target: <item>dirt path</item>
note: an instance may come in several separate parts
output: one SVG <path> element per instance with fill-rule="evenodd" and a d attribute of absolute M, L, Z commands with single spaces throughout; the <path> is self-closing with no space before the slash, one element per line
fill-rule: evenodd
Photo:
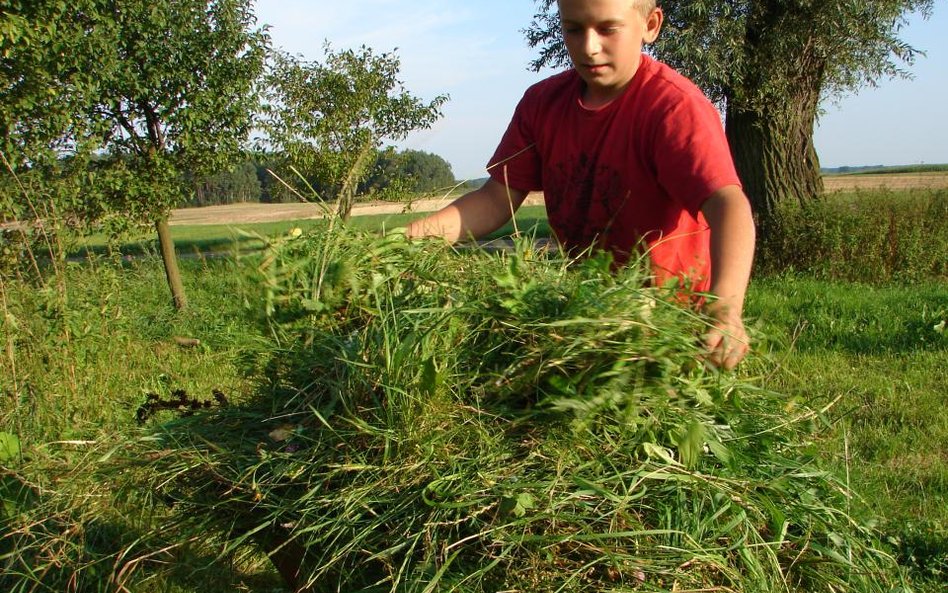
<path fill-rule="evenodd" d="M 169 223 L 176 225 L 242 224 L 296 220 L 316 219 L 324 217 L 327 206 L 309 203 L 275 204 L 241 203 L 228 205 L 178 209 L 173 211 Z M 419 200 L 411 203 L 374 202 L 354 205 L 352 216 L 435 211 L 450 203 L 453 198 Z M 526 198 L 525 205 L 539 205 L 543 203 L 542 193 L 532 193 Z M 328 211 L 334 214 L 334 206 L 330 205 Z"/>
<path fill-rule="evenodd" d="M 229 205 L 179 209 L 173 211 L 170 221 L 170 225 L 244 224 L 321 218 L 324 214 L 324 206 L 304 203 L 281 204 L 242 203 Z M 894 190 L 948 188 L 948 173 L 905 173 L 901 174 L 879 174 L 837 175 L 824 177 L 825 189 L 828 193 L 858 189 L 888 188 Z M 358 203 L 353 210 L 353 216 L 413 212 L 427 212 L 439 209 L 452 201 L 453 197 L 419 200 L 410 204 L 386 202 Z M 533 192 L 527 198 L 525 205 L 539 205 L 543 203 L 542 192 Z"/>

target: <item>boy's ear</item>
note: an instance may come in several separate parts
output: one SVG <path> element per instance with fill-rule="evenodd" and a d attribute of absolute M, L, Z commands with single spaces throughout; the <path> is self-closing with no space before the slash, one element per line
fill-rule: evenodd
<path fill-rule="evenodd" d="M 645 33 L 643 36 L 643 43 L 653 43 L 658 37 L 663 21 L 663 12 L 661 8 L 655 7 L 646 18 L 646 26 Z"/>

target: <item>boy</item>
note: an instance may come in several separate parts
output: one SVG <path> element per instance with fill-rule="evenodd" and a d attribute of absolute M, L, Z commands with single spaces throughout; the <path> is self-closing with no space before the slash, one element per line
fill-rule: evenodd
<path fill-rule="evenodd" d="M 695 85 L 668 67 L 642 54 L 642 45 L 656 40 L 664 17 L 655 0 L 558 0 L 563 38 L 574 68 L 533 85 L 526 93 L 488 167 L 490 178 L 480 189 L 468 193 L 440 211 L 407 227 L 409 237 L 440 236 L 452 241 L 486 235 L 506 223 L 530 191 L 543 189 L 549 221 L 559 241 L 568 249 L 583 249 L 593 246 L 611 251 L 617 264 L 624 264 L 636 249 L 647 248 L 657 284 L 676 276 L 698 291 L 708 291 L 717 297 L 708 307 L 717 324 L 704 338 L 711 363 L 732 370 L 748 351 L 748 339 L 741 316 L 753 256 L 755 233 L 750 207 L 737 177 L 717 111 Z"/>

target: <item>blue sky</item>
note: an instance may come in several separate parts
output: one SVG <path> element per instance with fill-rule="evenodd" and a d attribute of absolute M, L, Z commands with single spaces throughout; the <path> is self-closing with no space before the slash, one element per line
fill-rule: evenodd
<path fill-rule="evenodd" d="M 322 42 L 329 41 L 335 49 L 356 48 L 364 44 L 379 52 L 396 50 L 401 60 L 401 79 L 409 91 L 425 100 L 447 92 L 451 98 L 443 109 L 444 117 L 431 129 L 413 134 L 398 146 L 433 152 L 449 161 L 458 179 L 484 177 L 484 167 L 502 134 L 516 104 L 527 87 L 549 73 L 536 74 L 526 69 L 535 52 L 527 48 L 521 30 L 527 27 L 534 10 L 533 0 L 338 0 L 331 5 L 300 0 L 256 0 L 258 23 L 269 25 L 274 46 L 311 60 L 322 60 Z M 823 166 L 932 163 L 948 163 L 948 8 L 943 0 L 936 0 L 934 13 L 928 21 L 912 16 L 902 38 L 928 54 L 910 67 L 915 79 L 882 81 L 878 88 L 867 88 L 826 105 L 814 138 Z"/>

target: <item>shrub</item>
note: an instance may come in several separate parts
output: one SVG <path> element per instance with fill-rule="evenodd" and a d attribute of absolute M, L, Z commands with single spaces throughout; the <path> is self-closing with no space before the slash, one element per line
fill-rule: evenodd
<path fill-rule="evenodd" d="M 786 206 L 760 237 L 758 243 L 757 272 L 766 275 L 794 272 L 826 279 L 872 283 L 936 281 L 948 281 L 948 190 L 924 190 L 900 192 L 874 190 L 834 195 L 799 206 Z"/>

